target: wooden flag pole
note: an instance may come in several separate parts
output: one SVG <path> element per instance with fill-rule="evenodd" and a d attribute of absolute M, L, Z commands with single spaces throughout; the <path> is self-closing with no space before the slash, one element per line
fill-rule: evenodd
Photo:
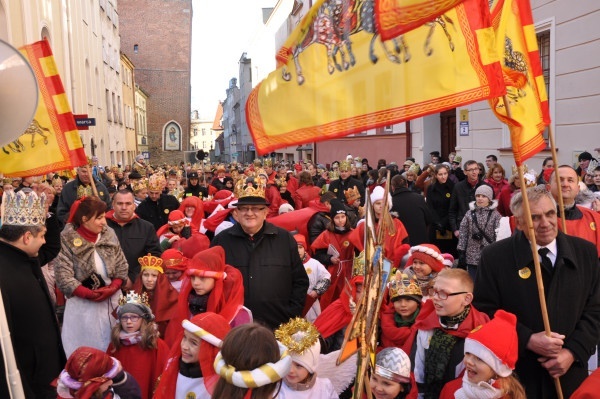
<path fill-rule="evenodd" d="M 553 129 L 551 125 L 548 126 L 549 134 L 549 139 L 552 157 L 554 165 L 554 174 L 556 185 L 558 192 L 558 201 L 560 210 L 560 214 L 562 225 L 562 229 L 563 233 L 568 234 L 567 229 L 565 215 L 564 210 L 565 210 L 560 179 L 558 172 L 558 163 L 555 142 Z"/>
<path fill-rule="evenodd" d="M 87 171 L 90 177 L 91 184 L 92 188 L 93 195 L 97 197 L 99 197 L 96 185 L 95 184 L 94 177 L 91 169 L 89 163 L 87 163 L 86 166 Z"/>
<path fill-rule="evenodd" d="M 537 246 L 529 202 L 527 194 L 527 188 L 524 177 L 523 165 L 518 166 L 519 179 L 521 186 L 521 190 L 523 201 L 523 216 L 526 222 L 532 255 L 534 263 L 535 273 L 539 299 L 545 333 L 549 338 L 551 335 L 551 331 L 544 289 L 544 284 L 542 278 L 539 256 L 537 250 Z M 562 389 L 559 378 L 553 377 L 558 399 L 563 399 Z M 509 103 L 507 98 L 505 95 L 503 99 L 508 117 L 511 118 Z"/>

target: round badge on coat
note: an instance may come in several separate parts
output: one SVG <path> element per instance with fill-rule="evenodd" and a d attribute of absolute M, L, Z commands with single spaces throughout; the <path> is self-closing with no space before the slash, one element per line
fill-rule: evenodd
<path fill-rule="evenodd" d="M 76 247 L 78 247 L 82 245 L 82 240 L 79 238 L 75 238 L 73 241 L 73 245 Z"/>
<path fill-rule="evenodd" d="M 344 241 L 343 244 L 344 247 L 348 247 L 350 245 L 349 241 Z"/>
<path fill-rule="evenodd" d="M 169 209 L 165 209 L 164 212 L 166 214 L 168 214 L 170 212 Z"/>
<path fill-rule="evenodd" d="M 590 225 L 590 227 L 592 231 L 596 231 L 596 226 L 595 222 L 591 222 Z"/>
<path fill-rule="evenodd" d="M 304 270 L 306 270 L 306 274 L 308 275 L 312 273 L 312 268 L 309 267 Z"/>
<path fill-rule="evenodd" d="M 518 273 L 519 273 L 519 276 L 523 279 L 528 279 L 531 275 L 531 270 L 527 267 L 523 267 L 525 268 L 520 269 Z"/>
<path fill-rule="evenodd" d="M 450 198 L 451 196 L 451 194 L 450 193 L 446 193 L 445 197 L 446 195 L 446 198 Z"/>

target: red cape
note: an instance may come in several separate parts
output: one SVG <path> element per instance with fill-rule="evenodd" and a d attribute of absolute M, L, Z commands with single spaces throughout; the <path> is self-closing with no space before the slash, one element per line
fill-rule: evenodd
<path fill-rule="evenodd" d="M 313 215 L 318 212 L 330 212 L 326 205 L 322 204 L 318 198 L 310 202 L 309 207 L 297 210 L 273 217 L 268 218 L 267 221 L 288 231 L 296 231 L 308 238 L 308 231 L 307 226 L 308 222 Z"/>
<path fill-rule="evenodd" d="M 478 311 L 471 305 L 470 311 L 466 318 L 459 326 L 458 330 L 444 330 L 449 334 L 462 338 L 466 338 L 470 331 L 479 326 L 485 324 L 490 320 L 487 314 Z M 427 331 L 437 328 L 441 328 L 439 317 L 436 313 L 432 300 L 428 300 L 422 304 L 421 310 L 414 325 L 414 328 Z"/>

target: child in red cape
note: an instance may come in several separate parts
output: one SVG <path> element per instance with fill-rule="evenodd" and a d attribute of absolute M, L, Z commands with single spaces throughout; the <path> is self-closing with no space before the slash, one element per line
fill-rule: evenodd
<path fill-rule="evenodd" d="M 183 239 L 187 239 L 191 237 L 191 229 L 187 220 L 182 212 L 178 210 L 170 211 L 168 218 L 168 223 L 160 227 L 156 232 L 162 252 L 163 251 L 175 245 L 175 242 Z"/>
<path fill-rule="evenodd" d="M 170 346 L 174 343 L 177 335 L 181 330 L 181 322 L 197 314 L 207 312 L 213 312 L 223 316 L 230 324 L 243 307 L 244 291 L 242 276 L 238 269 L 225 263 L 225 254 L 223 248 L 219 246 L 215 246 L 199 253 L 189 260 L 185 278 L 179 295 L 176 314 L 168 328 L 164 339 Z"/>
<path fill-rule="evenodd" d="M 182 252 L 172 248 L 165 251 L 161 254 L 161 258 L 163 261 L 164 274 L 168 279 L 173 288 L 178 292 L 180 291 L 183 280 L 185 276 L 184 273 L 187 267 L 188 258 L 184 256 Z"/>

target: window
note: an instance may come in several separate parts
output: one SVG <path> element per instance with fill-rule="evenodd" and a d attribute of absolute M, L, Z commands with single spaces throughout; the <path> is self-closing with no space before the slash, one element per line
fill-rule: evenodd
<path fill-rule="evenodd" d="M 550 95 L 550 69 L 551 59 L 550 32 L 549 28 L 545 30 L 537 33 L 537 41 L 542 69 L 542 73 L 544 78 L 545 83 L 545 87 L 548 98 L 548 103 L 549 105 L 551 100 Z M 548 133 L 548 128 L 546 128 L 543 134 L 544 138 L 547 142 L 549 138 Z"/>
<path fill-rule="evenodd" d="M 134 44 L 134 49 L 133 49 L 135 54 L 139 53 L 138 52 L 138 44 Z"/>
<path fill-rule="evenodd" d="M 111 102 L 110 90 L 105 90 L 106 104 L 107 119 L 108 121 L 112 121 L 112 114 L 111 109 L 112 111 Z"/>

